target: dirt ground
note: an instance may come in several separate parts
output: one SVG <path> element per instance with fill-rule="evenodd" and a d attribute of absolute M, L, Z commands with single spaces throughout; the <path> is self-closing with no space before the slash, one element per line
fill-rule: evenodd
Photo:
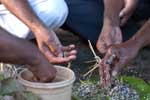
<path fill-rule="evenodd" d="M 83 41 L 80 37 L 71 33 L 67 31 L 62 30 L 58 30 L 57 32 L 60 39 L 64 45 L 70 44 L 71 43 L 75 44 L 78 51 L 77 59 L 76 60 L 72 62 L 72 66 L 71 67 L 74 71 L 76 75 L 77 79 L 81 78 L 82 75 L 88 71 L 90 67 L 93 63 L 87 63 L 87 61 L 90 61 L 94 59 L 94 57 L 88 46 L 88 44 L 84 42 Z M 146 47 L 148 48 L 143 48 L 139 53 L 137 57 L 132 61 L 131 62 L 127 68 L 124 68 L 124 70 L 122 72 L 123 75 L 130 75 L 137 76 L 144 79 L 144 80 L 149 81 L 150 79 L 150 48 Z M 98 51 L 96 51 L 96 52 L 99 56 Z"/>

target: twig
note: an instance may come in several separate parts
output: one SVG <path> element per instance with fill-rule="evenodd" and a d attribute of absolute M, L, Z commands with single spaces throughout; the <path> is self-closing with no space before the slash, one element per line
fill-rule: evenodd
<path fill-rule="evenodd" d="M 69 68 L 70 70 L 71 66 L 71 62 L 68 62 L 67 68 Z M 63 57 L 67 57 L 66 54 L 66 52 L 63 52 Z"/>
<path fill-rule="evenodd" d="M 95 64 L 92 69 L 91 69 L 86 73 L 82 76 L 85 77 L 91 73 L 96 69 L 99 67 L 97 66 L 99 65 Z"/>
<path fill-rule="evenodd" d="M 89 46 L 94 56 L 96 61 L 98 62 L 96 63 L 100 63 L 101 62 L 101 58 L 98 56 L 97 56 L 91 43 L 90 40 L 88 40 Z"/>
<path fill-rule="evenodd" d="M 68 62 L 67 68 L 69 68 L 70 70 L 71 66 L 71 62 Z"/>
<path fill-rule="evenodd" d="M 88 71 L 88 72 L 83 75 L 85 77 L 91 73 L 96 69 L 98 68 L 100 63 L 101 63 L 101 58 L 98 56 L 96 54 L 90 41 L 91 40 L 88 40 L 89 46 L 95 58 L 96 62 L 92 69 Z"/>
<path fill-rule="evenodd" d="M 2 67 L 4 67 L 2 62 L 1 64 L 0 62 L 0 72 L 3 72 L 4 68 Z"/>
<path fill-rule="evenodd" d="M 88 40 L 89 46 L 92 52 L 96 59 L 97 56 L 95 52 L 91 43 L 90 40 Z"/>
<path fill-rule="evenodd" d="M 93 63 L 97 61 L 95 60 L 91 60 L 89 61 L 85 61 L 83 62 L 88 64 L 89 63 Z"/>

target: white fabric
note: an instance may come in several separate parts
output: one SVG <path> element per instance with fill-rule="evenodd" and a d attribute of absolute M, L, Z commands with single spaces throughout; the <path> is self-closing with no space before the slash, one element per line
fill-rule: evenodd
<path fill-rule="evenodd" d="M 64 0 L 28 0 L 31 6 L 40 19 L 51 29 L 55 29 L 60 27 L 65 21 L 67 17 L 68 13 L 68 9 L 66 4 Z M 7 10 L 4 6 L 5 5 L 0 5 L 0 26 L 7 30 L 8 31 L 12 34 L 18 37 L 22 38 L 26 38 L 29 34 L 30 31 L 28 27 L 25 25 L 18 19 Z"/>

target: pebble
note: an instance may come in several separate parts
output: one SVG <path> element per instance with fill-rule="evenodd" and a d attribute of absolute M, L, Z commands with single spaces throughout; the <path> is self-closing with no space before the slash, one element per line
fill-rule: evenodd
<path fill-rule="evenodd" d="M 111 90 L 109 94 L 111 98 L 111 100 L 140 100 L 138 93 L 133 89 L 132 90 L 129 86 L 125 85 L 118 85 L 116 86 L 112 89 Z"/>

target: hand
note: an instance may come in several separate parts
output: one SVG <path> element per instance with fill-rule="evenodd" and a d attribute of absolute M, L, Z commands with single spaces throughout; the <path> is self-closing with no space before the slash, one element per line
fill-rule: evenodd
<path fill-rule="evenodd" d="M 30 66 L 28 67 L 29 69 L 33 74 L 33 76 L 29 79 L 28 80 L 28 81 L 39 82 L 50 82 L 55 78 L 56 74 L 56 70 L 48 61 L 47 63 L 39 64 L 34 66 Z"/>
<path fill-rule="evenodd" d="M 128 20 L 133 13 L 136 7 L 138 0 L 124 0 L 124 7 L 121 11 L 119 16 L 121 19 L 121 26 L 123 26 Z"/>
<path fill-rule="evenodd" d="M 100 65 L 99 69 L 101 80 L 101 84 L 103 87 L 107 87 L 110 86 L 111 82 L 111 76 L 116 77 L 117 75 L 123 67 L 129 63 L 137 54 L 139 50 L 140 47 L 133 41 L 131 41 L 117 45 L 111 46 L 108 50 L 105 56 Z"/>
<path fill-rule="evenodd" d="M 47 58 L 50 62 L 54 64 L 61 63 L 65 63 L 73 60 L 77 58 L 76 57 L 77 51 L 75 49 L 75 45 L 63 46 L 61 44 L 55 33 L 52 31 L 48 31 L 44 32 L 43 34 L 43 32 L 36 36 L 37 41 L 39 48 L 41 51 Z M 64 58 L 63 56 L 65 52 L 66 56 Z"/>
<path fill-rule="evenodd" d="M 104 24 L 103 29 L 102 27 L 102 31 L 99 38 L 97 42 L 97 49 L 100 50 L 98 51 L 102 53 L 106 53 L 106 52 L 109 47 L 110 46 L 114 44 L 120 44 L 122 41 L 122 33 L 119 27 L 117 26 L 112 25 L 108 24 Z"/>

